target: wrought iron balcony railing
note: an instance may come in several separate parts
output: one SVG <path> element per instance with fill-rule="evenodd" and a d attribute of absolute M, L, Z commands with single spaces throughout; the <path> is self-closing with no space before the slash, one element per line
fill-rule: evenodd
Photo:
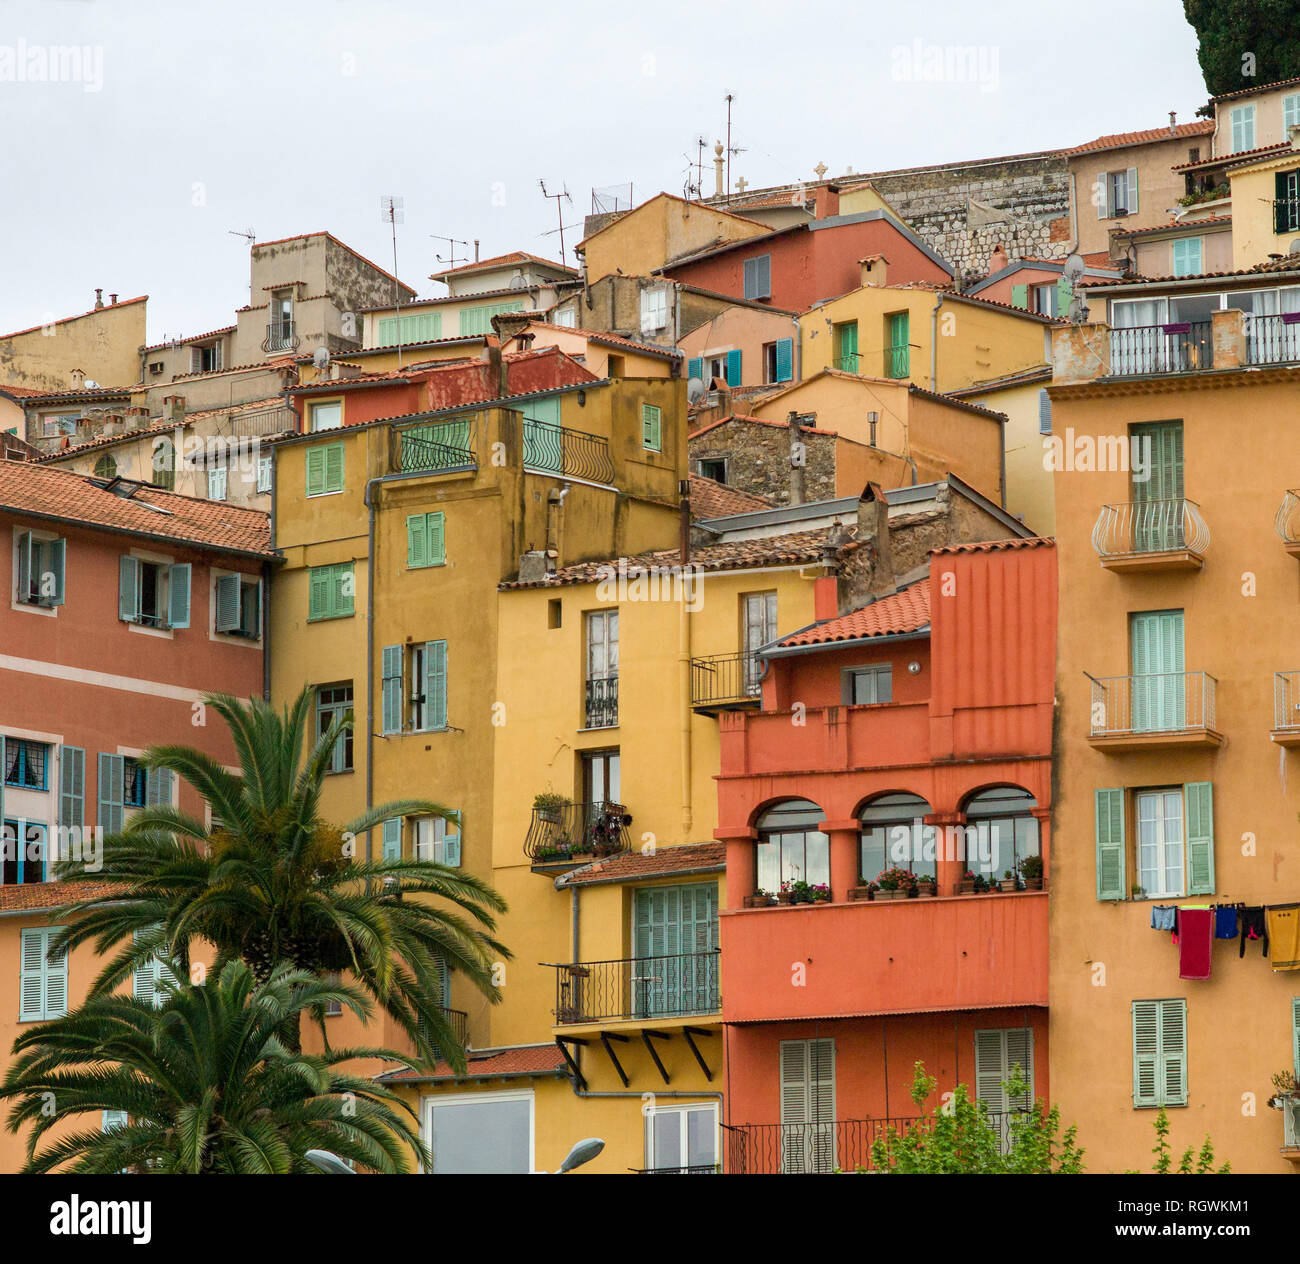
<path fill-rule="evenodd" d="M 1247 362 L 1252 365 L 1286 363 L 1300 360 L 1300 312 L 1265 315 L 1247 314 L 1245 319 L 1247 343 Z"/>
<path fill-rule="evenodd" d="M 1300 545 L 1300 490 L 1287 490 L 1275 517 L 1275 530 L 1286 545 Z"/>
<path fill-rule="evenodd" d="M 557 1026 L 606 1020 L 647 1019 L 717 1013 L 720 1008 L 719 975 L 719 952 L 713 951 L 553 966 L 556 971 L 556 996 L 555 1017 Z"/>
<path fill-rule="evenodd" d="M 1103 561 L 1145 554 L 1185 551 L 1202 557 L 1209 544 L 1210 532 L 1196 503 L 1183 499 L 1165 499 L 1104 505 L 1092 532 L 1092 545 Z"/>
<path fill-rule="evenodd" d="M 296 322 L 290 320 L 273 322 L 267 326 L 267 335 L 262 344 L 262 350 L 266 353 L 298 350 L 301 340 L 296 331 Z"/>
<path fill-rule="evenodd" d="M 615 676 L 587 680 L 585 688 L 584 727 L 591 729 L 618 726 L 618 706 L 619 678 Z"/>
<path fill-rule="evenodd" d="M 1110 375 L 1138 375 L 1176 373 L 1213 368 L 1212 326 L 1210 321 L 1195 321 L 1130 328 L 1112 328 L 1110 332 Z"/>
<path fill-rule="evenodd" d="M 443 1018 L 450 1028 L 453 1037 L 461 1050 L 466 1048 L 468 1033 L 468 1017 L 466 1012 L 441 1006 Z M 446 1058 L 449 1051 L 440 1048 L 439 1052 Z"/>
<path fill-rule="evenodd" d="M 261 437 L 295 431 L 297 427 L 297 415 L 293 409 L 286 407 L 277 407 L 234 413 L 230 419 L 231 432 L 237 436 Z"/>
<path fill-rule="evenodd" d="M 539 472 L 576 477 L 604 484 L 613 483 L 615 474 L 607 440 L 603 437 L 544 422 L 525 419 L 523 426 L 523 457 L 525 467 Z"/>
<path fill-rule="evenodd" d="M 688 1166 L 666 1167 L 661 1167 L 641 1169 L 630 1169 L 635 1174 L 720 1174 L 720 1165 L 716 1164 L 700 1164 Z"/>
<path fill-rule="evenodd" d="M 1300 671 L 1275 672 L 1274 679 L 1274 731 L 1294 730 L 1300 734 Z"/>
<path fill-rule="evenodd" d="M 1091 736 L 1095 738 L 1136 734 L 1176 733 L 1215 728 L 1216 679 L 1204 671 L 1193 671 L 1092 679 Z"/>
<path fill-rule="evenodd" d="M 435 473 L 476 468 L 475 435 L 478 423 L 473 417 L 432 423 L 427 422 L 395 428 L 396 440 L 394 463 L 396 470 L 403 472 Z"/>
<path fill-rule="evenodd" d="M 733 705 L 756 702 L 761 695 L 761 681 L 764 663 L 754 651 L 696 657 L 691 660 L 691 678 L 692 706 L 700 707 Z"/>
<path fill-rule="evenodd" d="M 588 857 L 603 857 L 631 850 L 629 828 L 632 820 L 624 805 L 607 801 L 585 802 L 567 801 L 553 808 L 534 808 L 524 848 L 526 856 L 536 863 L 560 863 Z"/>

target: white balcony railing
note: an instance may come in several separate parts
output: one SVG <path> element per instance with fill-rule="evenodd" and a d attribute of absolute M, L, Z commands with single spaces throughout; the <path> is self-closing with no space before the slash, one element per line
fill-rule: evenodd
<path fill-rule="evenodd" d="M 1093 530 L 1092 541 L 1094 549 L 1104 561 L 1136 555 L 1186 551 L 1199 557 L 1204 555 L 1210 540 L 1210 531 L 1196 503 L 1183 499 L 1164 499 L 1104 505 Z"/>
<path fill-rule="evenodd" d="M 1215 728 L 1215 697 L 1217 681 L 1206 672 L 1194 671 L 1092 679 L 1091 736 L 1097 738 L 1138 734 L 1178 733 Z"/>

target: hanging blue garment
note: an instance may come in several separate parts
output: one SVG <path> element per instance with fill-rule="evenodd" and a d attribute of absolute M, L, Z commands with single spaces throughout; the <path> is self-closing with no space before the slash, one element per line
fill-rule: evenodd
<path fill-rule="evenodd" d="M 1236 939 L 1239 932 L 1237 910 L 1235 906 L 1218 906 L 1216 911 L 1215 930 L 1215 937 L 1219 939 Z"/>
<path fill-rule="evenodd" d="M 1174 931 L 1176 927 L 1176 906 L 1169 906 L 1153 905 L 1151 912 L 1151 928 L 1158 930 Z"/>

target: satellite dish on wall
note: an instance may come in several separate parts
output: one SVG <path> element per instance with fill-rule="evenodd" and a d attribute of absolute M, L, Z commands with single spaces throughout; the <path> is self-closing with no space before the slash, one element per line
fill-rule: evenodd
<path fill-rule="evenodd" d="M 511 278 L 508 284 L 510 289 L 517 290 L 525 288 L 526 284 L 525 278 L 521 272 L 516 272 Z"/>
<path fill-rule="evenodd" d="M 703 397 L 705 393 L 705 385 L 702 379 L 698 377 L 692 377 L 688 379 L 687 387 L 688 403 L 693 404 L 698 403 Z"/>
<path fill-rule="evenodd" d="M 1075 253 L 1070 255 L 1066 260 L 1064 266 L 1064 275 L 1073 285 L 1084 275 L 1086 268 L 1086 262 L 1080 254 Z"/>
<path fill-rule="evenodd" d="M 327 347 L 321 346 L 314 351 L 312 359 L 313 366 L 318 372 L 322 372 L 329 367 L 331 357 Z"/>
<path fill-rule="evenodd" d="M 1300 253 L 1300 238 L 1292 241 L 1288 248 L 1289 253 L 1294 255 L 1295 254 Z"/>

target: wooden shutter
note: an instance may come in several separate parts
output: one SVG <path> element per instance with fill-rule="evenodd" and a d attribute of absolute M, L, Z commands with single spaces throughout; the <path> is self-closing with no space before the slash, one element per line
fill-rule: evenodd
<path fill-rule="evenodd" d="M 1096 882 L 1097 900 L 1123 900 L 1126 893 L 1125 882 L 1126 858 L 1124 792 L 1122 788 L 1095 789 L 1095 818 Z"/>
<path fill-rule="evenodd" d="M 703 380 L 703 357 L 690 357 L 687 362 L 687 379 L 696 378 Z"/>
<path fill-rule="evenodd" d="M 1108 198 L 1109 194 L 1109 181 L 1106 173 L 1102 173 L 1098 178 L 1094 190 L 1098 219 L 1109 218 Z"/>
<path fill-rule="evenodd" d="M 1028 310 L 1028 284 L 1018 284 L 1012 286 L 1012 305 L 1018 308 Z"/>
<path fill-rule="evenodd" d="M 1289 219 L 1289 209 L 1287 201 L 1288 193 L 1288 173 L 1280 172 L 1275 174 L 1274 229 L 1275 234 L 1282 234 L 1288 231 Z"/>
<path fill-rule="evenodd" d="M 353 566 L 350 562 L 331 567 L 332 572 L 331 597 L 332 605 L 331 614 L 338 616 L 352 615 L 354 611 L 354 593 L 349 591 L 353 577 Z"/>
<path fill-rule="evenodd" d="M 52 607 L 64 604 L 65 594 L 66 541 L 63 537 L 47 542 L 48 567 L 52 578 L 52 591 L 47 595 L 42 584 L 42 599 Z"/>
<path fill-rule="evenodd" d="M 309 601 L 308 620 L 325 618 L 329 612 L 332 598 L 332 588 L 331 567 L 314 567 L 309 570 Z"/>
<path fill-rule="evenodd" d="M 661 418 L 661 411 L 656 405 L 642 404 L 643 446 L 649 450 L 660 451 L 662 447 Z"/>
<path fill-rule="evenodd" d="M 175 984 L 176 978 L 172 971 L 165 967 L 162 957 L 155 955 L 139 966 L 133 971 L 132 991 L 134 999 L 147 1003 L 155 1007 L 161 1006 L 166 994 L 160 983 L 164 978 Z M 138 944 L 142 932 L 138 930 L 133 933 L 133 941 Z"/>
<path fill-rule="evenodd" d="M 84 828 L 84 786 L 85 752 L 82 748 L 63 746 L 60 751 L 60 772 L 59 777 L 60 805 L 59 822 L 64 828 Z"/>
<path fill-rule="evenodd" d="M 138 560 L 128 555 L 122 555 L 119 562 L 119 619 L 129 622 L 140 622 L 140 565 Z"/>
<path fill-rule="evenodd" d="M 424 670 L 425 727 L 429 729 L 441 729 L 447 726 L 447 645 L 445 640 L 439 640 L 425 643 Z"/>
<path fill-rule="evenodd" d="M 326 492 L 335 492 L 342 491 L 344 486 L 344 448 L 342 443 L 334 443 L 326 446 L 324 453 L 324 466 L 325 488 Z"/>
<path fill-rule="evenodd" d="M 120 832 L 123 826 L 124 812 L 123 799 L 124 783 L 124 756 L 100 752 L 98 758 L 98 791 L 97 824 L 106 835 Z"/>
<path fill-rule="evenodd" d="M 215 593 L 215 628 L 218 633 L 238 632 L 241 627 L 241 577 L 237 575 L 223 575 L 216 578 Z"/>
<path fill-rule="evenodd" d="M 31 585 L 33 544 L 31 533 L 26 531 L 18 534 L 16 543 L 17 551 L 17 594 L 19 602 L 26 602 L 30 599 Z"/>
<path fill-rule="evenodd" d="M 1130 215 L 1136 214 L 1139 209 L 1138 168 L 1130 167 L 1127 171 L 1127 197 L 1128 205 L 1126 209 Z"/>
<path fill-rule="evenodd" d="M 1192 895 L 1214 894 L 1215 882 L 1212 782 L 1186 783 L 1183 790 L 1186 806 L 1187 835 L 1188 893 Z"/>
<path fill-rule="evenodd" d="M 1008 1077 L 1014 1067 L 1019 1066 L 1022 1072 L 1022 1077 L 1027 1083 L 1029 1087 L 1027 1094 L 1007 1097 L 1007 1107 L 1013 1110 L 1026 1109 L 1032 1104 L 1034 1079 L 1033 1050 L 1033 1033 L 1031 1028 L 1013 1028 L 1005 1030 L 1005 1061 Z"/>
<path fill-rule="evenodd" d="M 407 568 L 419 568 L 429 566 L 428 515 L 424 514 L 408 515 L 406 520 L 408 551 Z"/>
<path fill-rule="evenodd" d="M 385 734 L 401 733 L 403 710 L 402 703 L 403 645 L 384 646 L 382 652 L 381 708 L 381 731 Z"/>
<path fill-rule="evenodd" d="M 430 565 L 443 565 L 445 561 L 445 514 L 441 511 L 427 514 L 428 557 Z"/>
<path fill-rule="evenodd" d="M 323 446 L 317 445 L 307 449 L 305 457 L 306 481 L 306 495 L 310 497 L 323 494 L 326 490 L 325 452 Z"/>
<path fill-rule="evenodd" d="M 1133 1098 L 1135 1106 L 1174 1106 L 1186 1104 L 1186 1003 L 1182 998 L 1159 1000 L 1136 1000 L 1132 1002 L 1134 1076 Z"/>
<path fill-rule="evenodd" d="M 775 346 L 775 381 L 779 383 L 792 380 L 793 376 L 793 338 L 777 339 Z"/>
<path fill-rule="evenodd" d="M 173 799 L 174 773 L 169 769 L 152 767 L 145 770 L 145 801 L 147 806 L 163 805 L 168 806 L 172 805 Z"/>
<path fill-rule="evenodd" d="M 461 863 L 461 815 L 458 810 L 451 818 L 444 821 L 443 857 L 441 863 L 449 867 L 459 867 Z"/>
<path fill-rule="evenodd" d="M 402 818 L 391 818 L 383 822 L 382 845 L 382 858 L 385 862 L 401 860 L 402 847 Z"/>
<path fill-rule="evenodd" d="M 1155 1106 L 1159 1104 L 1159 1083 L 1158 1064 L 1160 1023 L 1159 1018 L 1159 1001 L 1132 1001 L 1133 1081 L 1133 1100 L 1135 1106 Z"/>
<path fill-rule="evenodd" d="M 190 625 L 191 586 L 192 564 L 174 564 L 168 568 L 168 611 L 167 618 L 168 626 L 174 629 L 187 629 Z"/>
<path fill-rule="evenodd" d="M 809 1108 L 808 1041 L 781 1041 L 779 1055 L 780 1085 L 780 1122 L 784 1125 L 803 1125 L 809 1122 Z"/>
<path fill-rule="evenodd" d="M 21 931 L 20 964 L 20 1004 L 19 1021 L 33 1021 L 46 1019 L 45 1002 L 47 993 L 46 980 L 46 948 L 48 939 L 52 931 L 47 928 L 28 928 Z"/>
<path fill-rule="evenodd" d="M 1050 435 L 1052 431 L 1052 403 L 1046 388 L 1040 388 L 1038 401 L 1039 423 L 1039 435 Z"/>
<path fill-rule="evenodd" d="M 1160 1046 L 1162 1098 L 1161 1104 L 1166 1106 L 1185 1105 L 1187 1097 L 1186 1088 L 1186 1003 L 1182 998 L 1160 1001 Z"/>
<path fill-rule="evenodd" d="M 1006 1062 L 1005 1032 L 999 1030 L 977 1030 L 975 1034 L 975 1090 L 977 1099 L 982 1101 L 990 1114 L 1001 1114 L 1007 1110 L 1006 1095 L 1002 1084 L 1009 1076 L 1009 1067 Z"/>
<path fill-rule="evenodd" d="M 742 353 L 740 349 L 734 349 L 727 352 L 726 359 L 726 374 L 728 386 L 735 388 L 741 386 L 743 381 L 742 372 Z"/>

